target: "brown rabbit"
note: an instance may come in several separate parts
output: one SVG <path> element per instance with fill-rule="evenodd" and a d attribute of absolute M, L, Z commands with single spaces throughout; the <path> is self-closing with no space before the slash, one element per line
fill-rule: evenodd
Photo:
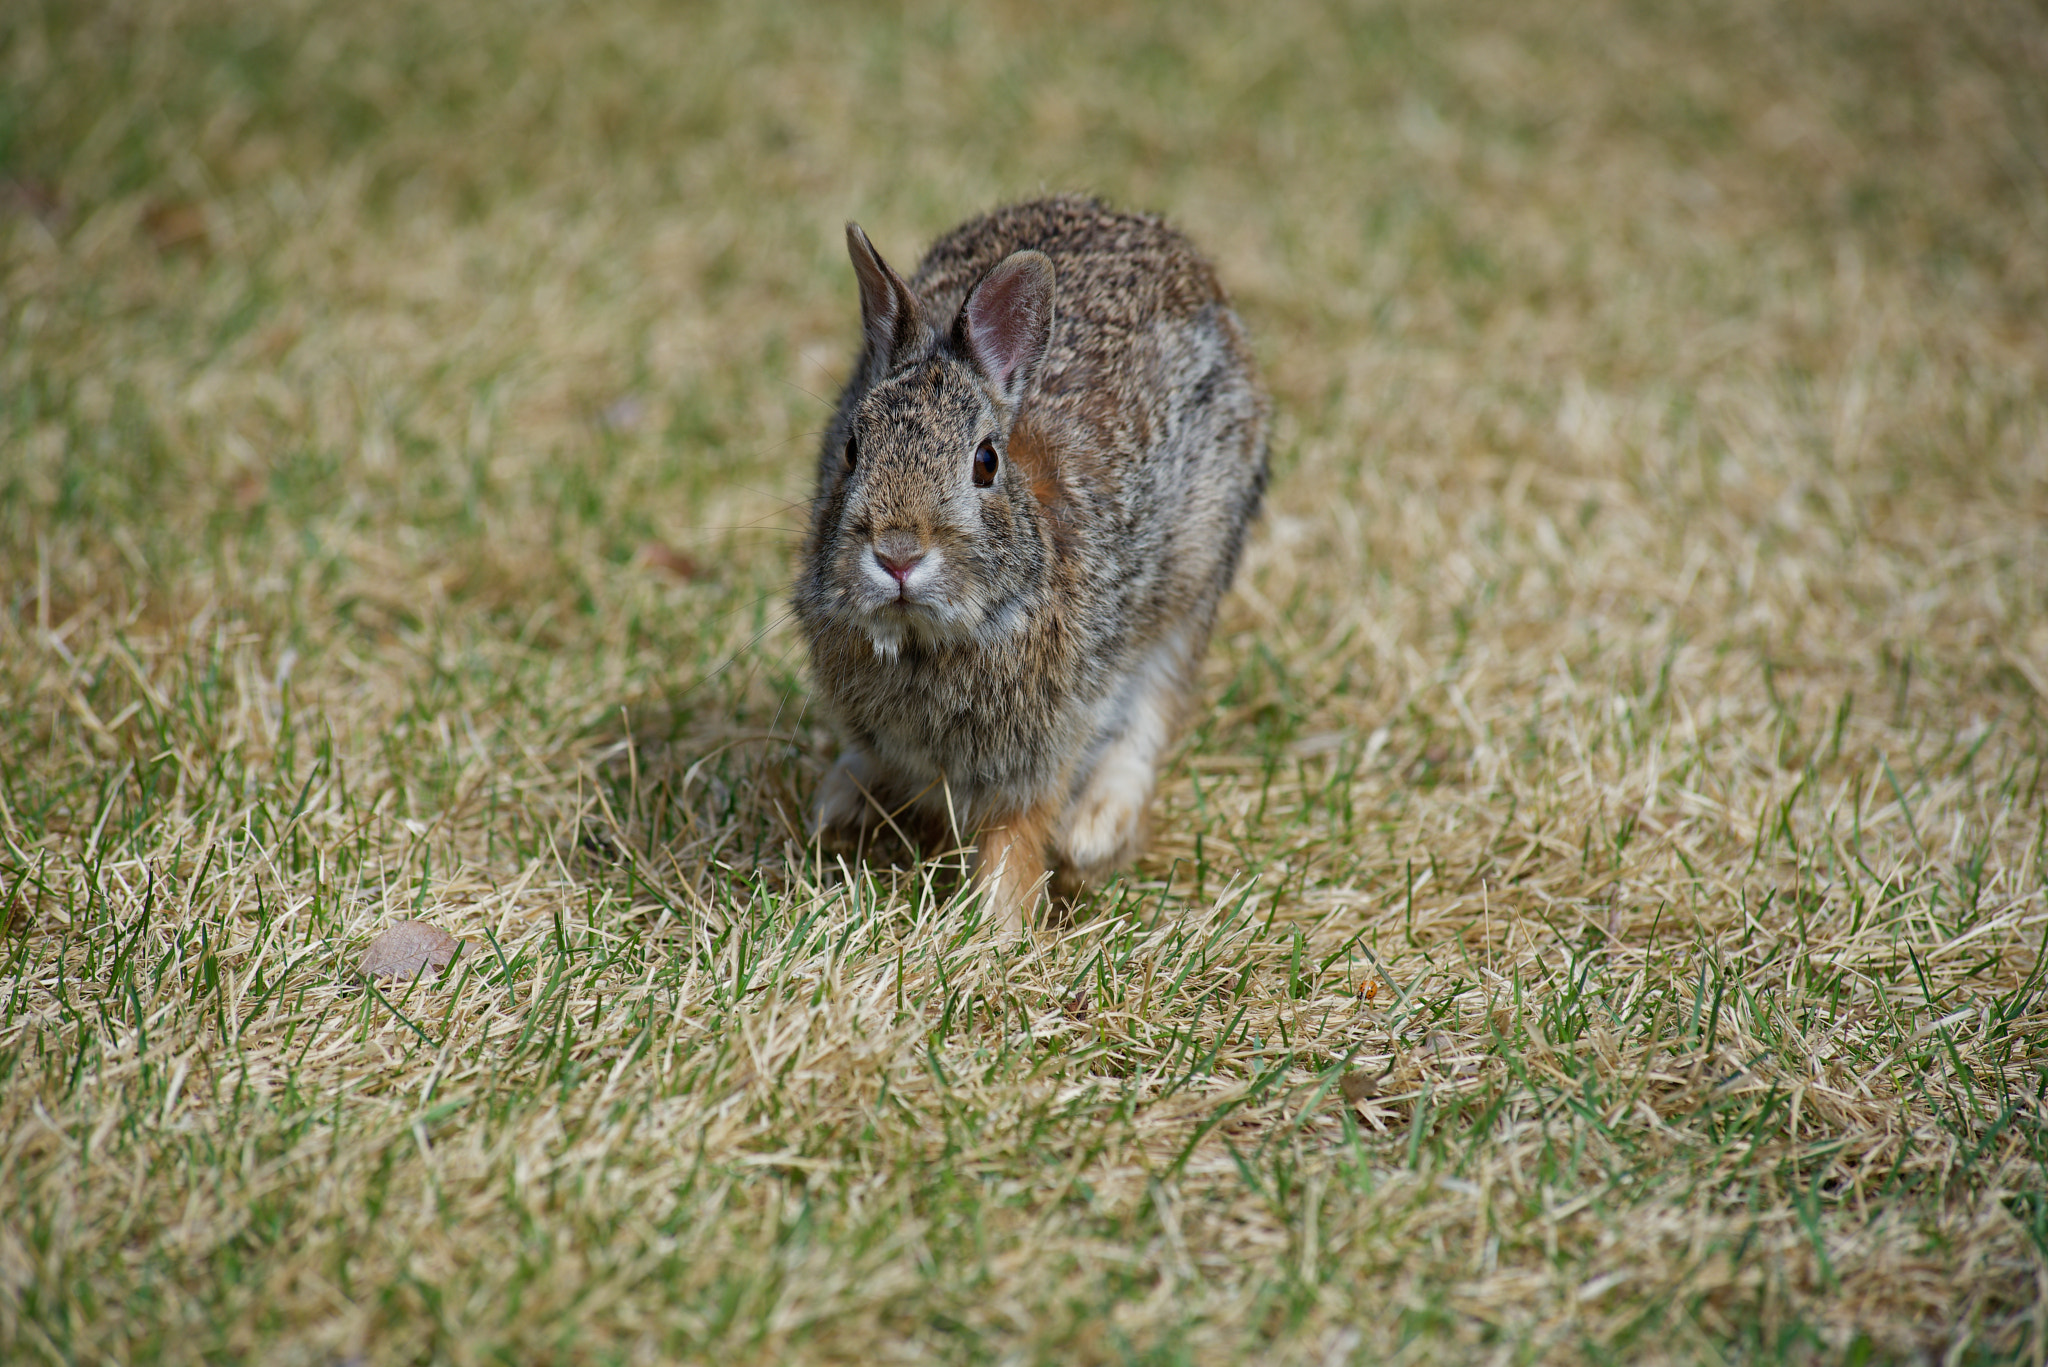
<path fill-rule="evenodd" d="M 852 223 L 846 237 L 860 288 L 865 345 L 827 431 L 794 609 L 810 644 L 816 690 L 848 742 L 815 801 L 819 829 L 861 827 L 906 804 L 977 836 L 976 876 L 995 920 L 1014 931 L 1052 872 L 1064 884 L 1086 883 L 1138 853 L 1161 759 L 1184 719 L 1220 597 L 1230 582 L 1267 479 L 1266 407 L 1240 327 L 1209 265 L 1163 221 L 1066 196 L 1000 208 L 941 237 L 906 283 Z"/>

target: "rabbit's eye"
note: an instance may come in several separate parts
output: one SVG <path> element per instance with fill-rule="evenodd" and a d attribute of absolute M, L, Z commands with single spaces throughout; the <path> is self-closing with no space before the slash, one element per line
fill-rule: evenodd
<path fill-rule="evenodd" d="M 851 471 L 856 467 L 858 456 L 857 438 L 849 436 L 843 455 L 844 467 L 847 471 Z"/>
<path fill-rule="evenodd" d="M 986 488 L 993 484 L 999 464 L 991 439 L 985 437 L 977 448 L 974 459 L 973 482 L 977 487 Z"/>

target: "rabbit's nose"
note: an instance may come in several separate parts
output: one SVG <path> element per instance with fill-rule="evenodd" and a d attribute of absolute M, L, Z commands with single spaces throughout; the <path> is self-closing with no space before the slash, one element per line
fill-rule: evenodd
<path fill-rule="evenodd" d="M 906 532 L 888 532 L 876 537 L 873 544 L 873 554 L 878 564 L 900 583 L 904 582 L 924 557 L 924 551 L 916 535 Z"/>
<path fill-rule="evenodd" d="M 913 554 L 905 558 L 898 558 L 887 555 L 878 549 L 875 553 L 876 560 L 884 569 L 900 583 L 906 582 L 910 574 L 923 558 L 922 554 Z"/>

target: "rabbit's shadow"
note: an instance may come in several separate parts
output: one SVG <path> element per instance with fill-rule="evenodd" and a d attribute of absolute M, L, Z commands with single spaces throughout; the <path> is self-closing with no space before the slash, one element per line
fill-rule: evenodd
<path fill-rule="evenodd" d="M 834 885 L 864 871 L 894 881 L 908 876 L 929 879 L 932 892 L 948 897 L 968 878 L 972 852 L 939 821 L 911 809 L 881 813 L 860 832 L 812 832 L 809 811 L 818 784 L 836 756 L 837 742 L 825 728 L 763 728 L 714 709 L 689 711 L 657 703 L 627 708 L 590 734 L 589 794 L 581 809 L 573 841 L 580 856 L 598 868 L 625 868 L 659 898 L 678 897 L 700 906 L 726 903 L 736 887 L 773 894 Z"/>
<path fill-rule="evenodd" d="M 944 900 L 972 881 L 973 838 L 951 831 L 945 821 L 910 805 L 876 813 L 860 830 L 812 832 L 808 818 L 816 787 L 836 756 L 837 742 L 826 729 L 780 730 L 755 726 L 713 711 L 687 712 L 661 704 L 641 704 L 591 733 L 590 790 L 573 833 L 576 853 L 594 871 L 620 871 L 670 909 L 729 907 L 735 895 L 784 894 L 831 887 L 864 875 L 905 889 L 913 879 Z M 1065 928 L 1095 899 L 1093 890 L 1055 880 L 1039 913 L 1043 928 Z"/>

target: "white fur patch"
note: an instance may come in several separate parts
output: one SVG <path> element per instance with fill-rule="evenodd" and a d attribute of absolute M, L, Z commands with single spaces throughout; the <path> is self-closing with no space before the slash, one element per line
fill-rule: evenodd
<path fill-rule="evenodd" d="M 1141 754 L 1141 746 L 1118 742 L 1103 758 L 1078 801 L 1069 810 L 1061 844 L 1066 859 L 1077 868 L 1092 869 L 1120 860 L 1135 836 L 1154 789 L 1156 752 Z"/>
<path fill-rule="evenodd" d="M 1187 640 L 1178 633 L 1157 645 L 1128 679 L 1124 688 L 1103 710 L 1098 723 L 1099 748 L 1094 765 L 1063 818 L 1057 843 L 1065 860 L 1080 870 L 1096 869 L 1128 858 L 1154 791 L 1158 762 L 1167 743 L 1186 669 Z"/>

